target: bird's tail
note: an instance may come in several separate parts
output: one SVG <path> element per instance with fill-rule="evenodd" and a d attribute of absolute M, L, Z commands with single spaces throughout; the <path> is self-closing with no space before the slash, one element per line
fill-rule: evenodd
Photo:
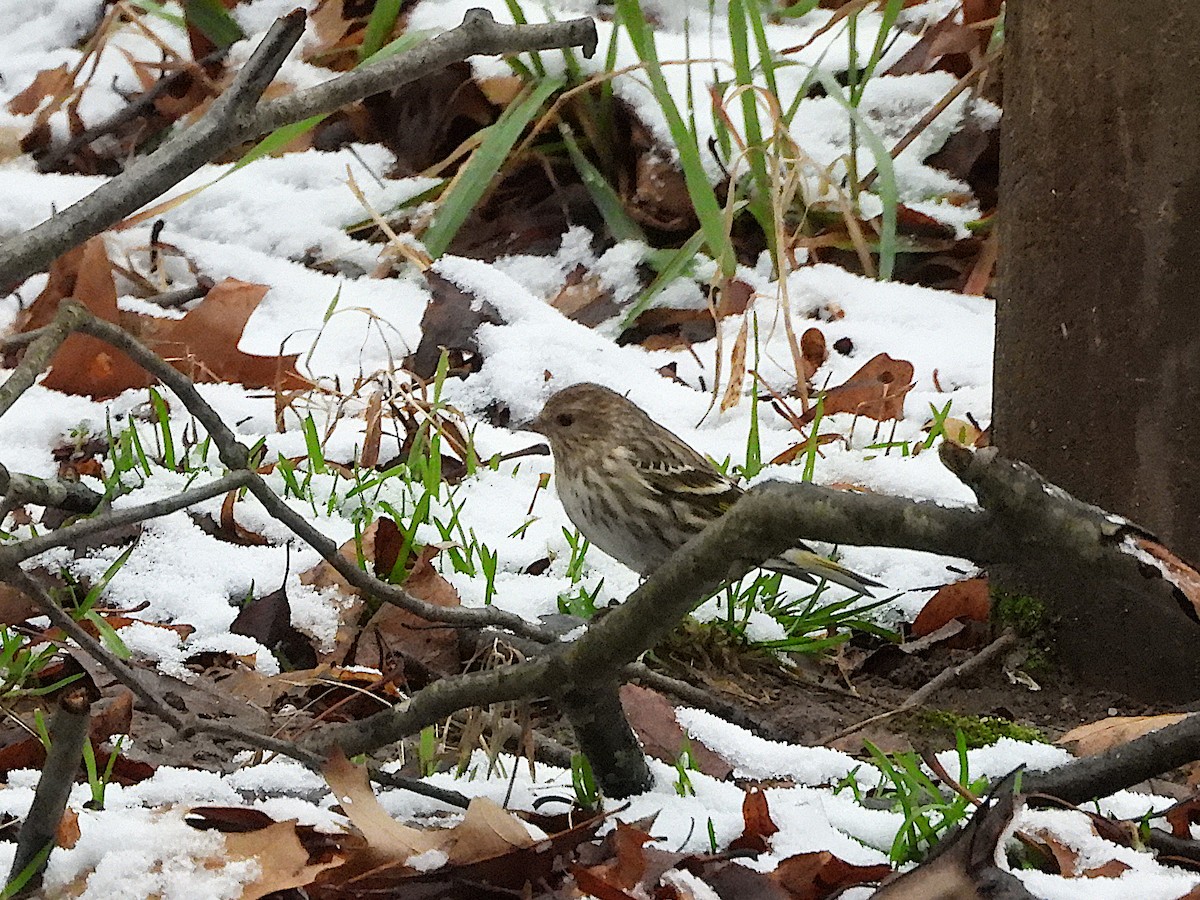
<path fill-rule="evenodd" d="M 874 596 L 871 588 L 883 587 L 883 584 L 859 574 L 805 547 L 796 547 L 786 551 L 776 558 L 764 564 L 763 567 L 812 582 L 817 577 L 841 585 L 866 596 Z"/>

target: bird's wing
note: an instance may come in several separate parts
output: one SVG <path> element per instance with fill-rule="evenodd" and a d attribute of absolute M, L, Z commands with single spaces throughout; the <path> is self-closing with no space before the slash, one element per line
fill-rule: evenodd
<path fill-rule="evenodd" d="M 696 517 L 706 523 L 720 517 L 732 506 L 743 493 L 741 488 L 697 454 L 696 461 L 686 461 L 679 459 L 647 461 L 643 458 L 633 462 L 634 466 L 649 489 L 666 501 L 683 501 L 694 509 Z"/>

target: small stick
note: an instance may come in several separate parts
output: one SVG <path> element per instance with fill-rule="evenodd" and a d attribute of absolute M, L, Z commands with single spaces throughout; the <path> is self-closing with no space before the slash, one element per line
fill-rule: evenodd
<path fill-rule="evenodd" d="M 821 743 L 826 746 L 866 727 L 888 719 L 923 705 L 936 693 L 954 681 L 971 673 L 985 665 L 1016 641 L 1016 634 L 1012 629 L 1008 629 L 973 657 L 960 665 L 942 671 L 934 678 L 913 693 L 899 706 L 889 711 L 865 719 L 843 729 L 824 739 Z"/>
<path fill-rule="evenodd" d="M 19 832 L 15 857 L 8 881 L 12 882 L 42 855 L 34 871 L 16 896 L 29 896 L 39 885 L 82 758 L 83 744 L 87 738 L 90 719 L 90 701 L 85 687 L 67 689 L 62 695 L 50 726 L 50 744 L 32 804 Z"/>

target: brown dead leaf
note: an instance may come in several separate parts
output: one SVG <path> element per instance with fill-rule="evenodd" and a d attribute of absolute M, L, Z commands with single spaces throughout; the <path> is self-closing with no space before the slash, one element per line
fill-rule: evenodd
<path fill-rule="evenodd" d="M 913 386 L 914 367 L 908 361 L 896 360 L 882 353 L 871 359 L 844 384 L 830 389 L 824 394 L 824 414 L 849 413 L 879 420 L 902 419 L 905 395 Z M 814 404 L 801 418 L 806 424 L 815 417 L 816 408 Z"/>
<path fill-rule="evenodd" d="M 502 324 L 502 318 L 492 304 L 477 298 L 430 269 L 424 273 L 430 288 L 430 298 L 421 321 L 421 339 L 415 352 L 405 365 L 421 378 L 433 378 L 444 349 L 460 355 L 478 353 L 477 330 L 482 323 Z"/>
<path fill-rule="evenodd" d="M 1172 834 L 1176 837 L 1190 839 L 1192 825 L 1200 822 L 1200 795 L 1194 795 L 1178 802 L 1168 809 L 1162 814 L 1171 827 Z"/>
<path fill-rule="evenodd" d="M 751 787 L 744 795 L 742 811 L 744 823 L 743 833 L 730 844 L 728 850 L 750 850 L 756 853 L 764 853 L 770 850 L 768 839 L 780 830 L 771 818 L 765 793 L 759 787 Z"/>
<path fill-rule="evenodd" d="M 395 666 L 392 657 L 416 661 L 431 672 L 443 677 L 458 673 L 461 667 L 458 636 L 454 629 L 439 626 L 391 604 L 384 604 L 375 613 L 357 641 L 354 664 L 387 672 Z M 426 547 L 418 557 L 404 585 L 405 590 L 416 598 L 444 607 L 455 607 L 462 604 L 457 592 L 433 567 L 432 559 L 437 553 L 436 548 Z"/>
<path fill-rule="evenodd" d="M 445 846 L 445 832 L 432 832 L 411 827 L 396 821 L 383 809 L 371 788 L 366 767 L 354 765 L 348 761 L 340 749 L 336 748 L 321 771 L 343 811 L 366 840 L 370 853 L 383 861 L 403 863 L 412 856 Z"/>
<path fill-rule="evenodd" d="M 15 625 L 23 622 L 30 617 L 38 614 L 40 608 L 31 598 L 18 588 L 6 582 L 0 582 L 0 624 L 7 625 Z"/>
<path fill-rule="evenodd" d="M 1188 716 L 1187 712 L 1149 716 L 1111 717 L 1077 727 L 1063 735 L 1055 742 L 1078 756 L 1088 756 L 1100 753 L 1162 728 L 1178 723 Z"/>
<path fill-rule="evenodd" d="M 672 350 L 685 349 L 695 344 L 710 340 L 714 337 L 716 330 L 712 313 L 706 309 L 679 309 L 663 307 L 653 307 L 640 314 L 632 326 L 621 335 L 621 343 L 638 343 L 648 350 Z"/>
<path fill-rule="evenodd" d="M 598 274 L 586 271 L 581 264 L 567 276 L 566 282 L 556 295 L 550 300 L 550 305 L 572 320 L 589 327 L 595 327 L 620 313 L 620 309 L 615 302 L 612 289 L 604 285 Z"/>
<path fill-rule="evenodd" d="M 200 382 L 231 381 L 250 387 L 269 387 L 295 391 L 312 385 L 296 371 L 297 354 L 267 357 L 250 355 L 238 350 L 238 344 L 248 320 L 268 291 L 268 287 L 228 278 L 215 285 L 200 303 L 180 320 L 161 320 L 152 346 L 176 368 Z"/>
<path fill-rule="evenodd" d="M 53 69 L 40 70 L 32 82 L 8 102 L 8 110 L 15 115 L 30 115 L 36 111 L 45 98 L 66 95 L 73 85 L 73 78 L 65 63 Z"/>
<path fill-rule="evenodd" d="M 1100 865 L 1083 870 L 1079 873 L 1082 877 L 1089 878 L 1116 878 L 1121 876 L 1125 872 L 1131 869 L 1130 865 L 1118 859 L 1112 859 Z"/>
<path fill-rule="evenodd" d="M 693 231 L 697 221 L 695 212 L 682 171 L 677 164 L 655 147 L 638 152 L 635 168 L 635 185 L 633 197 L 626 207 L 631 216 L 641 224 L 670 232 Z"/>
<path fill-rule="evenodd" d="M 812 327 L 804 332 L 800 340 L 801 353 L 804 366 L 804 377 L 806 382 L 810 382 L 820 367 L 828 357 L 828 350 L 824 333 L 819 329 Z"/>
<path fill-rule="evenodd" d="M 980 36 L 965 23 L 955 21 L 959 11 L 955 10 L 925 31 L 921 38 L 887 70 L 889 75 L 903 75 L 940 70 L 948 71 L 960 77 L 966 74 L 973 65 L 971 55 L 979 50 Z M 987 32 L 983 32 L 985 40 Z"/>
<path fill-rule="evenodd" d="M 716 304 L 716 313 L 718 318 L 744 314 L 749 307 L 755 293 L 754 288 L 746 282 L 736 278 L 729 279 L 722 284 Z"/>
<path fill-rule="evenodd" d="M 668 763 L 676 763 L 685 746 L 689 748 L 694 762 L 698 770 L 722 781 L 732 773 L 734 767 L 698 740 L 689 738 L 677 721 L 673 705 L 662 695 L 642 686 L 626 683 L 619 688 L 622 706 L 631 726 L 637 734 L 645 752 L 655 758 Z"/>
<path fill-rule="evenodd" d="M 222 538 L 242 546 L 267 546 L 270 542 L 264 537 L 248 530 L 239 524 L 236 520 L 234 509 L 239 493 L 236 489 L 227 494 L 222 504 L 219 519 Z"/>
<path fill-rule="evenodd" d="M 617 822 L 614 830 L 605 837 L 602 850 L 610 855 L 606 861 L 589 867 L 577 866 L 572 872 L 580 889 L 596 897 L 614 896 L 614 891 L 623 893 L 638 886 L 646 872 L 647 863 L 644 845 L 654 840 L 650 834 L 630 824 Z"/>
<path fill-rule="evenodd" d="M 741 397 L 742 387 L 746 372 L 746 355 L 749 326 L 749 317 L 744 317 L 743 322 L 732 348 L 730 360 L 730 371 L 727 388 L 720 404 L 721 412 L 737 405 Z"/>
<path fill-rule="evenodd" d="M 990 598 L 987 578 L 972 578 L 946 585 L 939 589 L 923 608 L 912 625 L 911 635 L 916 638 L 924 637 L 933 633 L 953 620 L 981 622 L 990 621 Z"/>
<path fill-rule="evenodd" d="M 1166 547 L 1149 537 L 1136 535 L 1131 538 L 1137 547 L 1154 558 L 1159 564 L 1160 570 L 1164 572 L 1164 576 L 1181 592 L 1192 605 L 1198 617 L 1200 614 L 1200 572 L 1176 556 Z"/>
<path fill-rule="evenodd" d="M 52 263 L 50 281 L 31 307 L 28 319 L 21 330 L 31 330 L 47 323 L 52 319 L 62 298 L 70 297 L 78 301 L 99 318 L 114 324 L 122 324 L 109 258 L 102 237 L 94 237 Z M 42 383 L 44 387 L 70 394 L 91 396 L 98 399 L 112 397 L 130 388 L 146 386 L 152 382 L 147 373 L 127 356 L 103 341 L 87 335 L 71 334 L 53 357 L 50 371 Z"/>
<path fill-rule="evenodd" d="M 383 419 L 382 411 L 383 399 L 383 393 L 380 389 L 371 394 L 364 414 L 365 424 L 363 443 L 359 458 L 360 465 L 367 469 L 373 469 L 378 465 L 383 431 L 382 427 Z"/>
<path fill-rule="evenodd" d="M 770 877 L 779 885 L 785 889 L 793 900 L 823 900 L 856 885 L 878 882 L 893 872 L 889 865 L 858 866 L 848 863 L 828 851 L 820 851 L 795 855 L 781 861 Z"/>
<path fill-rule="evenodd" d="M 69 806 L 64 809 L 56 829 L 55 838 L 55 846 L 64 849 L 72 849 L 76 844 L 81 836 L 78 813 Z"/>
<path fill-rule="evenodd" d="M 226 833 L 224 839 L 227 860 L 256 860 L 261 868 L 255 880 L 243 886 L 242 900 L 257 900 L 268 895 L 307 886 L 324 870 L 340 865 L 345 859 L 339 854 L 323 854 L 319 860 L 310 863 L 310 854 L 301 841 L 296 829 L 297 819 L 274 823 L 258 830 Z"/>
<path fill-rule="evenodd" d="M 462 822 L 450 830 L 447 835 L 453 839 L 445 849 L 448 855 L 448 864 L 458 866 L 505 855 L 514 850 L 532 846 L 535 842 L 523 823 L 512 814 L 488 798 L 476 797 L 471 800 Z"/>

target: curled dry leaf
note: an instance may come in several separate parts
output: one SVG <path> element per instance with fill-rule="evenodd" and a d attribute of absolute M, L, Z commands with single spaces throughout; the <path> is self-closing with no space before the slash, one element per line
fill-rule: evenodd
<path fill-rule="evenodd" d="M 742 324 L 731 351 L 730 371 L 727 387 L 719 408 L 724 411 L 738 404 L 740 398 L 746 371 L 746 355 L 749 325 L 749 317 L 744 317 Z"/>
<path fill-rule="evenodd" d="M 810 382 L 815 374 L 828 357 L 828 350 L 824 334 L 821 330 L 811 326 L 803 334 L 800 340 L 801 354 L 804 367 L 804 377 L 806 382 Z"/>
<path fill-rule="evenodd" d="M 271 824 L 258 830 L 227 833 L 224 838 L 226 858 L 218 862 L 223 866 L 230 860 L 257 860 L 260 870 L 255 880 L 243 886 L 242 900 L 252 900 L 310 885 L 321 871 L 340 865 L 345 859 L 340 853 L 323 854 L 316 860 L 310 863 L 310 855 L 297 833 L 297 820 L 290 820 Z"/>
<path fill-rule="evenodd" d="M 932 634 L 953 620 L 981 622 L 988 622 L 990 615 L 990 601 L 988 580 L 984 578 L 972 578 L 946 585 L 939 589 L 920 612 L 913 623 L 911 634 L 918 638 Z"/>
<path fill-rule="evenodd" d="M 513 850 L 532 846 L 536 842 L 522 822 L 492 801 L 481 797 L 472 799 L 462 821 L 451 829 L 425 830 L 405 825 L 393 819 L 379 803 L 369 784 L 366 767 L 352 765 L 339 750 L 335 750 L 323 769 L 324 776 L 347 816 L 366 840 L 368 852 L 381 862 L 404 864 L 413 856 L 432 851 L 444 853 L 448 865 L 460 866 L 505 855 Z"/>

